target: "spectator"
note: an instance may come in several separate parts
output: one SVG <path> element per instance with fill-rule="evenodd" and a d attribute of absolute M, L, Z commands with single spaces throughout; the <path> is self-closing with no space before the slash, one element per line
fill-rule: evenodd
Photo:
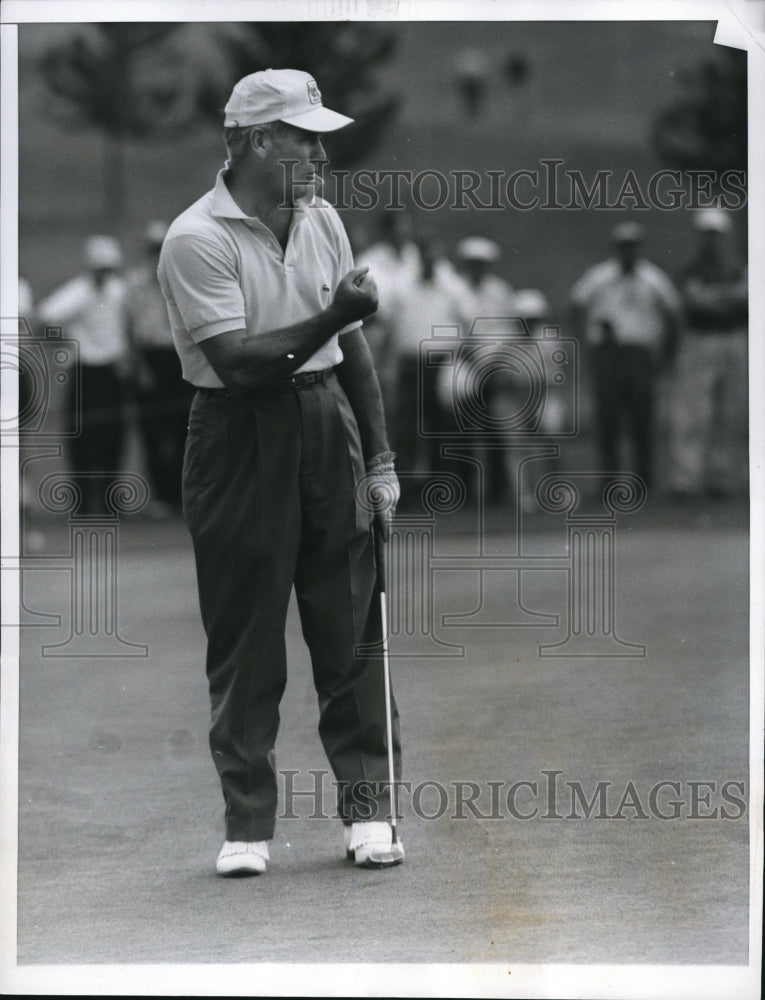
<path fill-rule="evenodd" d="M 555 373 L 546 368 L 541 417 L 535 431 L 536 435 L 541 435 L 547 443 L 550 437 L 563 433 L 567 420 L 568 400 L 562 396 L 560 389 L 555 380 Z M 544 327 L 550 323 L 551 311 L 549 301 L 542 291 L 534 288 L 516 290 L 514 298 L 515 316 L 524 322 L 531 340 L 542 340 Z M 556 460 L 556 456 L 548 456 L 544 458 L 536 458 L 515 490 L 519 496 L 522 509 L 525 513 L 535 513 L 539 509 L 528 476 L 528 471 L 535 472 L 537 479 L 552 471 Z"/>
<path fill-rule="evenodd" d="M 455 62 L 455 82 L 464 113 L 467 117 L 476 118 L 482 113 L 485 103 L 487 93 L 490 67 L 489 58 L 484 50 L 471 48 L 461 51 L 457 56 Z"/>
<path fill-rule="evenodd" d="M 390 210 L 381 215 L 378 222 L 378 240 L 356 254 L 357 267 L 367 266 L 375 276 L 379 297 L 379 305 L 377 313 L 365 321 L 370 347 L 378 363 L 382 359 L 377 334 L 383 328 L 388 328 L 394 301 L 393 293 L 401 289 L 403 285 L 416 281 L 421 271 L 419 241 L 412 237 L 409 216 L 402 212 Z M 457 277 L 451 264 L 445 256 L 439 256 L 434 263 L 435 277 L 441 286 L 457 283 Z"/>
<path fill-rule="evenodd" d="M 374 274 L 379 296 L 378 312 L 364 320 L 364 333 L 384 391 L 384 408 L 387 427 L 394 428 L 398 422 L 393 395 L 393 387 L 390 381 L 394 374 L 394 366 L 387 362 L 383 345 L 395 319 L 394 294 L 418 279 L 420 271 L 419 252 L 410 232 L 409 217 L 400 211 L 385 211 L 377 221 L 377 240 L 355 256 L 357 267 L 370 267 L 370 273 Z"/>
<path fill-rule="evenodd" d="M 129 275 L 127 287 L 127 309 L 128 333 L 133 352 L 136 392 L 139 404 L 139 427 L 144 447 L 152 498 L 148 511 L 155 516 L 163 516 L 181 510 L 181 481 L 187 422 L 192 392 L 190 386 L 183 381 L 179 359 L 174 346 L 165 302 L 157 277 L 159 255 L 167 228 L 164 222 L 154 221 L 147 227 L 144 237 L 145 263 Z"/>
<path fill-rule="evenodd" d="M 380 308 L 384 310 L 386 294 L 392 291 L 401 280 L 410 281 L 417 277 L 419 270 L 419 254 L 417 246 L 411 236 L 407 217 L 403 212 L 390 210 L 385 212 L 380 216 L 378 224 L 378 239 L 357 255 L 357 266 L 374 268 L 382 284 L 376 279 L 381 298 Z"/>
<path fill-rule="evenodd" d="M 385 323 L 381 377 L 386 395 L 392 400 L 391 411 L 392 446 L 397 453 L 397 466 L 403 472 L 401 504 L 405 505 L 413 499 L 414 473 L 435 472 L 441 467 L 440 442 L 436 436 L 423 436 L 422 420 L 430 428 L 442 427 L 437 390 L 437 370 L 420 364 L 420 344 L 430 337 L 435 326 L 460 326 L 463 322 L 458 301 L 438 277 L 438 254 L 432 241 L 425 239 L 419 243 L 420 274 L 415 278 L 404 282 L 391 295 Z"/>
<path fill-rule="evenodd" d="M 365 321 L 365 333 L 376 365 L 380 367 L 384 361 L 381 349 L 381 340 L 384 330 L 389 329 L 393 304 L 393 293 L 404 285 L 416 280 L 420 270 L 419 253 L 415 242 L 411 239 L 407 217 L 401 212 L 389 211 L 380 216 L 378 224 L 378 239 L 355 256 L 358 267 L 368 267 L 375 276 L 379 298 L 379 305 L 377 313 Z"/>
<path fill-rule="evenodd" d="M 482 335 L 508 336 L 517 334 L 516 325 L 509 321 L 514 315 L 513 287 L 494 272 L 502 256 L 498 243 L 483 237 L 468 237 L 458 243 L 456 250 L 458 269 L 464 283 L 465 306 L 463 311 L 474 319 L 490 320 L 490 325 L 483 321 L 480 331 Z"/>
<path fill-rule="evenodd" d="M 744 490 L 747 484 L 747 331 L 748 309 L 747 271 L 745 265 L 734 257 L 727 243 L 732 221 L 722 209 L 709 209 L 696 213 L 695 224 L 700 240 L 696 256 L 682 278 L 680 287 L 686 316 L 686 335 L 678 356 L 671 450 L 671 490 L 679 498 L 706 493 L 713 496 L 723 496 Z"/>
<path fill-rule="evenodd" d="M 68 406 L 75 422 L 79 406 L 80 434 L 69 439 L 69 458 L 71 469 L 78 477 L 83 493 L 80 512 L 98 515 L 106 513 L 104 473 L 115 475 L 120 469 L 125 437 L 125 382 L 128 372 L 129 359 L 125 315 L 125 283 L 119 272 L 122 266 L 122 253 L 118 243 L 112 236 L 92 236 L 86 241 L 84 257 L 86 271 L 68 281 L 39 304 L 38 315 L 43 324 L 64 326 L 66 335 L 79 343 L 80 380 L 78 398 L 76 378 L 69 381 Z"/>
<path fill-rule="evenodd" d="M 679 295 L 668 277 L 655 265 L 639 256 L 643 238 L 643 227 L 634 222 L 622 222 L 613 231 L 615 256 L 587 270 L 574 286 L 571 295 L 573 329 L 586 348 L 595 409 L 596 431 L 601 468 L 609 473 L 629 466 L 620 452 L 625 437 L 631 446 L 632 467 L 649 488 L 654 482 L 654 444 L 655 388 L 657 376 L 668 367 L 674 355 L 679 334 L 681 310 Z"/>
<path fill-rule="evenodd" d="M 462 281 L 460 310 L 466 318 L 466 336 L 487 338 L 500 348 L 502 341 L 519 333 L 518 325 L 514 317 L 514 296 L 512 286 L 494 272 L 501 257 L 500 245 L 490 239 L 474 236 L 461 240 L 456 249 L 458 268 Z M 473 437 L 475 445 L 475 457 L 483 471 L 486 500 L 491 503 L 501 503 L 509 499 L 510 488 L 504 450 L 497 446 L 497 436 L 491 416 L 496 411 L 505 381 L 505 365 L 498 359 L 495 372 L 486 371 L 487 362 L 485 352 L 481 350 L 482 379 L 481 398 L 476 400 L 479 410 L 485 407 L 487 418 L 484 435 L 480 436 L 480 429 Z M 468 387 L 464 391 L 470 395 L 473 390 Z"/>

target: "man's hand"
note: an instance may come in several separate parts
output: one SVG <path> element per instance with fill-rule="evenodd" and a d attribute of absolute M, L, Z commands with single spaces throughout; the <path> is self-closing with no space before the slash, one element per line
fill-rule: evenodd
<path fill-rule="evenodd" d="M 390 529 L 390 524 L 400 497 L 400 485 L 395 472 L 394 461 L 395 456 L 390 451 L 376 456 L 366 464 L 367 495 L 382 534 L 383 538 L 387 539 Z"/>
<path fill-rule="evenodd" d="M 353 321 L 362 319 L 376 311 L 378 306 L 378 294 L 376 285 L 373 278 L 368 274 L 369 267 L 352 269 L 341 280 L 337 288 L 332 302 L 329 308 L 337 315 L 341 327 Z"/>

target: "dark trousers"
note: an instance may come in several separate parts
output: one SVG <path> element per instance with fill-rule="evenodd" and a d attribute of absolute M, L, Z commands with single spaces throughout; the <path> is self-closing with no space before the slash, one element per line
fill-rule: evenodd
<path fill-rule="evenodd" d="M 188 415 L 192 393 L 191 387 L 183 381 L 178 356 L 173 347 L 167 348 L 143 348 L 141 354 L 151 376 L 151 385 L 138 390 L 139 423 L 153 498 L 173 506 L 181 506 L 182 470 Z"/>
<path fill-rule="evenodd" d="M 79 386 L 74 378 L 70 379 L 68 402 L 73 427 L 79 425 L 79 433 L 68 442 L 68 457 L 71 470 L 77 477 L 83 493 L 82 513 L 101 514 L 107 511 L 105 496 L 110 481 L 120 473 L 125 437 L 125 396 L 123 384 L 114 365 L 83 365 L 79 368 Z"/>
<path fill-rule="evenodd" d="M 369 514 L 356 503 L 354 487 L 364 471 L 356 421 L 335 375 L 324 384 L 249 397 L 208 397 L 198 392 L 192 403 L 184 468 L 184 508 L 194 544 L 201 612 L 208 639 L 207 668 L 211 701 L 210 746 L 224 792 L 227 840 L 256 841 L 272 838 L 277 805 L 275 745 L 279 723 L 279 705 L 286 683 L 285 622 L 293 582 L 319 700 L 319 734 L 339 786 L 338 811 L 344 821 L 385 818 L 389 793 L 383 671 L 380 655 L 357 652 L 357 645 L 380 642 L 381 627 Z M 394 754 L 400 769 L 398 714 L 393 702 Z"/>
<path fill-rule="evenodd" d="M 605 345 L 591 349 L 591 368 L 595 400 L 596 432 L 603 471 L 614 472 L 629 468 L 642 478 L 647 487 L 652 484 L 654 456 L 654 423 L 656 366 L 651 349 L 639 346 Z M 628 463 L 622 455 L 622 445 L 625 439 L 631 444 L 632 462 Z"/>
<path fill-rule="evenodd" d="M 443 470 L 444 462 L 440 455 L 441 439 L 422 433 L 442 426 L 436 383 L 437 369 L 425 368 L 421 374 L 419 357 L 403 356 L 399 361 L 397 373 L 396 396 L 397 404 L 393 427 L 393 446 L 397 455 L 397 467 L 401 476 L 402 504 L 412 500 L 430 475 L 434 475 Z M 415 479 L 415 472 L 424 478 Z"/>

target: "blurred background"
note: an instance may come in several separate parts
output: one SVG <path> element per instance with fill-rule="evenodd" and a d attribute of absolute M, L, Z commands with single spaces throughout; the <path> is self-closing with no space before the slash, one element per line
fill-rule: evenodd
<path fill-rule="evenodd" d="M 221 134 L 222 110 L 235 80 L 262 67 L 303 67 L 316 77 L 327 105 L 355 117 L 355 124 L 325 139 L 331 171 L 392 170 L 442 172 L 454 192 L 453 171 L 500 172 L 545 171 L 541 161 L 558 160 L 563 205 L 572 198 L 567 173 L 576 172 L 590 188 L 601 171 L 610 171 L 607 208 L 511 208 L 503 194 L 501 210 L 455 210 L 450 202 L 432 211 L 417 208 L 404 193 L 404 238 L 415 242 L 426 238 L 446 265 L 458 264 L 456 249 L 462 238 L 477 236 L 493 241 L 498 255 L 490 269 L 512 288 L 542 292 L 545 322 L 561 324 L 564 337 L 573 333 L 569 320 L 571 291 L 588 267 L 612 255 L 614 225 L 635 218 L 644 226 L 640 253 L 677 282 L 698 249 L 691 210 L 667 210 L 639 204 L 654 173 L 664 169 L 681 170 L 686 195 L 694 171 L 746 170 L 746 53 L 713 45 L 715 22 L 656 22 L 248 23 L 56 24 L 19 26 L 20 269 L 31 304 L 39 303 L 81 270 L 85 240 L 104 233 L 120 241 L 122 276 L 146 266 L 146 227 L 168 222 L 211 187 L 225 157 Z M 375 211 L 341 207 L 329 172 L 323 194 L 339 206 L 357 255 L 380 239 L 380 223 L 390 187 L 378 187 L 381 202 Z M 663 447 L 677 394 L 671 381 L 656 378 L 658 459 L 662 487 L 670 488 Z M 582 431 L 568 461 L 580 465 L 596 432 L 586 369 L 582 381 Z M 128 413 L 129 468 L 141 470 L 147 463 L 138 432 L 140 391 Z M 730 252 L 743 260 L 747 244 L 746 206 L 731 212 Z M 745 467 L 746 415 L 739 414 L 736 436 Z M 628 177 L 639 186 L 637 200 L 618 196 Z M 523 199 L 546 193 L 522 182 L 517 191 Z M 490 200 L 486 181 L 477 192 L 482 203 Z M 422 195 L 435 201 L 436 188 L 424 185 Z M 57 388 L 51 387 L 50 409 L 55 417 Z M 29 468 L 30 478 L 44 469 L 39 461 Z"/>
<path fill-rule="evenodd" d="M 225 157 L 221 134 L 222 110 L 233 83 L 242 75 L 267 66 L 296 65 L 315 73 L 326 103 L 357 118 L 357 124 L 326 140 L 333 169 L 498 170 L 538 169 L 541 158 L 557 158 L 591 182 L 598 170 L 611 170 L 620 179 L 631 169 L 642 182 L 663 167 L 718 169 L 721 146 L 728 161 L 722 169 L 745 166 L 745 53 L 713 46 L 714 22 L 622 22 L 321 24 L 21 25 L 19 31 L 20 167 L 20 268 L 38 298 L 70 276 L 86 236 L 103 230 L 122 238 L 127 256 L 139 257 L 143 231 L 149 218 L 172 218 L 209 188 Z M 584 267 L 606 249 L 617 211 L 519 211 L 455 212 L 446 207 L 426 215 L 450 249 L 460 236 L 477 230 L 499 242 L 508 279 L 518 288 L 543 283 L 555 311 Z M 644 212 L 650 223 L 646 254 L 669 271 L 684 265 L 691 222 L 686 211 Z M 688 112 L 674 123 L 674 136 L 658 138 L 659 118 L 682 107 Z M 365 213 L 345 212 L 344 220 L 360 244 L 366 235 Z M 719 141 L 721 125 L 738 136 L 739 149 Z M 464 77 L 478 76 L 477 98 L 469 102 Z M 738 240 L 746 246 L 743 217 Z M 701 136 L 686 134 L 697 123 Z"/>

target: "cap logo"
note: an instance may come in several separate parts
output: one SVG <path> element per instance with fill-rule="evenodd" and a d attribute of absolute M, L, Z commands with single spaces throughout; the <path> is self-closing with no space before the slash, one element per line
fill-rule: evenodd
<path fill-rule="evenodd" d="M 306 82 L 309 101 L 313 104 L 321 104 L 321 94 L 315 81 L 312 79 Z"/>

